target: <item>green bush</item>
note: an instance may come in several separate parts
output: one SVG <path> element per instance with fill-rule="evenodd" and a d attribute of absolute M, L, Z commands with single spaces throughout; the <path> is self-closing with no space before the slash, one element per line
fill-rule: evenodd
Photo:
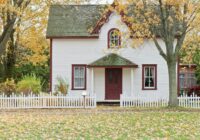
<path fill-rule="evenodd" d="M 32 64 L 24 64 L 26 65 L 21 65 L 15 68 L 14 74 L 14 78 L 16 82 L 18 82 L 22 80 L 25 74 L 26 75 L 31 75 L 33 74 L 41 79 L 42 83 L 42 91 L 47 92 L 49 91 L 50 87 L 49 83 L 49 79 L 50 71 L 49 73 L 50 67 L 49 69 L 49 64 L 45 65 L 36 65 L 36 66 Z"/>
<path fill-rule="evenodd" d="M 2 83 L 0 83 L 0 93 L 4 93 L 6 95 L 10 96 L 11 94 L 16 92 L 16 85 L 14 79 L 6 79 L 6 81 Z"/>
<path fill-rule="evenodd" d="M 17 84 L 17 91 L 19 92 L 23 92 L 24 94 L 28 94 L 32 92 L 32 93 L 37 94 L 39 94 L 41 91 L 42 87 L 40 78 L 38 78 L 34 75 L 27 75 L 29 76 L 24 76 L 21 81 L 20 80 Z"/>
<path fill-rule="evenodd" d="M 55 92 L 57 95 L 60 91 L 61 93 L 66 95 L 68 91 L 69 86 L 67 80 L 62 78 L 63 77 L 57 77 L 57 81 L 58 83 L 55 87 Z"/>

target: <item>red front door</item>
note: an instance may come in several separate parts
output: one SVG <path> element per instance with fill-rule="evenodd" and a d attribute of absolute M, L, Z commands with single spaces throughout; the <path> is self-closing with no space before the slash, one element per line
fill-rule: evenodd
<path fill-rule="evenodd" d="M 122 69 L 120 68 L 106 68 L 105 71 L 105 99 L 108 100 L 118 100 L 120 99 L 120 95 L 122 92 Z"/>

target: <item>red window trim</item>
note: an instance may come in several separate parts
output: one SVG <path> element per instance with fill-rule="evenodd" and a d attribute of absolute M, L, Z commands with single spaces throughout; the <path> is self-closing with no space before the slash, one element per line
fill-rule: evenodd
<path fill-rule="evenodd" d="M 142 90 L 157 90 L 157 64 L 143 64 L 142 67 Z M 144 84 L 144 68 L 148 66 L 155 67 L 155 87 L 153 88 L 146 88 Z"/>
<path fill-rule="evenodd" d="M 83 64 L 72 64 L 72 88 L 70 89 L 75 90 L 86 90 L 87 86 L 87 65 Z M 85 83 L 84 88 L 75 88 L 74 85 L 74 67 L 76 66 L 80 66 L 85 67 Z"/>
<path fill-rule="evenodd" d="M 114 30 L 116 30 L 120 32 L 120 30 L 116 28 L 111 28 L 108 32 L 108 36 L 107 34 L 108 40 L 107 38 L 108 42 L 107 41 L 108 44 L 108 48 L 110 48 L 110 32 Z M 121 45 L 121 35 L 119 35 L 119 45 Z"/>

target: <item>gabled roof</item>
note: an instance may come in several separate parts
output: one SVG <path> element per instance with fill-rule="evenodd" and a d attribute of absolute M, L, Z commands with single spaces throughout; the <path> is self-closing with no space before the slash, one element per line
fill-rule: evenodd
<path fill-rule="evenodd" d="M 114 9 L 117 8 L 117 3 L 115 2 L 111 5 L 52 5 L 50 8 L 48 24 L 47 31 L 47 35 L 46 33 L 47 38 L 66 38 L 64 37 L 71 38 L 98 38 L 100 29 L 106 22 L 109 18 L 113 11 L 110 8 L 110 6 L 114 8 Z M 131 23 L 125 19 L 128 17 L 134 17 L 135 12 L 134 11 L 135 6 L 134 5 L 130 5 L 129 4 L 128 9 L 126 14 L 121 11 L 122 20 L 129 28 L 135 23 Z M 154 28 L 155 33 L 158 37 L 162 35 L 160 31 L 162 27 L 160 26 L 155 26 Z M 178 30 L 179 26 L 178 22 L 175 27 L 176 33 L 178 36 Z M 160 11 L 156 9 L 158 8 L 157 7 L 154 7 L 156 15 Z M 136 37 L 133 31 L 132 32 L 132 37 Z M 141 18 L 142 19 L 137 19 L 140 21 L 145 20 Z"/>
<path fill-rule="evenodd" d="M 66 37 L 98 37 L 98 35 L 96 34 L 90 34 L 89 30 L 90 28 L 95 26 L 100 18 L 101 18 L 102 14 L 107 6 L 105 5 L 52 5 L 50 8 L 49 18 L 48 22 L 47 33 L 47 38 Z"/>
<path fill-rule="evenodd" d="M 138 65 L 134 63 L 129 60 L 118 55 L 113 53 L 110 54 L 105 56 L 101 58 L 90 64 L 88 64 L 88 67 L 138 67 Z"/>

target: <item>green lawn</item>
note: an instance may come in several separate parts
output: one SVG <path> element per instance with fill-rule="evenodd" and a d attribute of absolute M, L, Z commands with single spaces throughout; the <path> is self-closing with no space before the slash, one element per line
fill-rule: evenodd
<path fill-rule="evenodd" d="M 0 139 L 68 139 L 136 139 L 155 139 L 159 138 L 174 139 L 200 139 L 200 112 L 196 111 L 182 111 L 163 109 L 159 109 L 155 111 L 146 109 L 142 110 L 138 109 L 129 109 L 124 111 L 123 109 L 115 108 L 113 112 L 112 108 L 107 109 L 101 108 L 102 109 L 86 110 L 64 110 L 66 109 L 58 110 L 30 110 L 12 111 L 0 112 Z"/>

